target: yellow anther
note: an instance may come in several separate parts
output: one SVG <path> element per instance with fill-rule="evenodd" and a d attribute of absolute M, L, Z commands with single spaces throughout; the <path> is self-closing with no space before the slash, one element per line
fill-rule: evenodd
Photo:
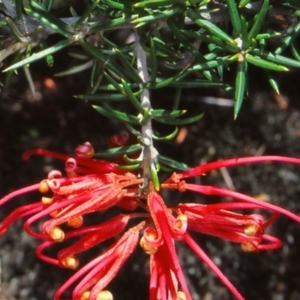
<path fill-rule="evenodd" d="M 90 291 L 86 291 L 81 295 L 80 300 L 89 300 L 90 295 Z"/>
<path fill-rule="evenodd" d="M 74 256 L 69 256 L 67 257 L 63 258 L 61 262 L 64 267 L 69 269 L 74 270 L 78 268 L 79 264 L 79 260 Z"/>
<path fill-rule="evenodd" d="M 251 224 L 246 226 L 245 225 L 244 232 L 245 234 L 250 237 L 254 236 L 257 232 L 259 228 L 256 224 Z"/>
<path fill-rule="evenodd" d="M 47 180 L 44 180 L 40 182 L 39 188 L 39 192 L 44 193 L 48 192 L 49 190 L 49 186 L 47 182 Z"/>
<path fill-rule="evenodd" d="M 187 299 L 186 296 L 183 291 L 178 291 L 177 294 L 177 300 L 186 300 Z"/>
<path fill-rule="evenodd" d="M 81 216 L 77 216 L 79 217 L 74 217 L 67 221 L 67 226 L 75 228 L 78 228 L 82 226 L 83 222 L 83 217 Z"/>
<path fill-rule="evenodd" d="M 247 252 L 253 252 L 257 250 L 255 246 L 253 244 L 249 243 L 242 243 L 241 246 L 242 251 Z"/>
<path fill-rule="evenodd" d="M 187 222 L 188 220 L 186 215 L 184 214 L 180 214 L 176 219 L 175 226 L 177 229 L 186 231 L 187 226 Z"/>
<path fill-rule="evenodd" d="M 49 205 L 53 203 L 53 199 L 48 197 L 42 197 L 42 199 L 41 200 L 44 205 Z"/>
<path fill-rule="evenodd" d="M 64 240 L 65 236 L 64 232 L 58 227 L 56 226 L 52 228 L 50 232 L 50 236 L 54 241 L 58 242 L 62 242 Z"/>
<path fill-rule="evenodd" d="M 151 255 L 155 254 L 157 250 L 157 247 L 151 246 L 147 243 L 144 237 L 145 236 L 141 237 L 139 244 L 146 254 Z"/>
<path fill-rule="evenodd" d="M 113 297 L 112 293 L 107 290 L 104 290 L 100 292 L 97 297 L 96 300 L 113 300 Z"/>

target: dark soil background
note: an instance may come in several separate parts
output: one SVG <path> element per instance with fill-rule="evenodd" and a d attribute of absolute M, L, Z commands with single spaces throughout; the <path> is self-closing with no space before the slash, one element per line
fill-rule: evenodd
<path fill-rule="evenodd" d="M 47 87 L 47 79 L 56 71 L 48 68 L 41 63 L 31 67 L 37 92 L 37 99 L 33 98 L 21 71 L 19 77 L 14 77 L 9 89 L 1 88 L 0 101 L 0 196 L 21 187 L 38 182 L 45 177 L 48 171 L 54 168 L 62 168 L 62 163 L 44 157 L 34 157 L 25 162 L 21 160 L 22 153 L 29 149 L 39 147 L 69 153 L 79 144 L 87 140 L 91 142 L 97 151 L 105 149 L 108 137 L 123 130 L 120 125 L 102 117 L 87 104 L 71 96 L 84 92 L 88 79 L 84 74 L 63 78 L 55 78 L 55 88 Z M 181 159 L 192 166 L 204 162 L 224 158 L 261 154 L 286 155 L 300 157 L 300 106 L 299 97 L 300 75 L 299 70 L 295 70 L 279 79 L 283 97 L 275 96 L 268 86 L 266 78 L 255 72 L 250 78 L 250 93 L 237 120 L 233 120 L 232 107 L 218 104 L 204 104 L 208 96 L 213 96 L 217 99 L 231 97 L 216 90 L 188 90 L 183 98 L 183 106 L 195 112 L 205 111 L 205 117 L 197 123 L 181 130 L 183 138 L 173 145 L 159 144 L 158 149 L 162 154 Z M 248 300 L 300 300 L 300 225 L 284 217 L 280 217 L 270 229 L 270 233 L 280 237 L 284 243 L 282 248 L 275 251 L 256 253 L 243 253 L 237 245 L 221 240 L 205 236 L 196 237 L 200 244 Z M 72 272 L 61 270 L 39 261 L 34 254 L 37 241 L 23 233 L 21 221 L 11 227 L 5 235 L 0 237 L 1 283 L 0 300 L 44 300 L 53 299 L 53 293 Z M 236 190 L 258 196 L 265 195 L 274 203 L 280 205 L 300 214 L 300 167 L 275 163 L 227 169 Z M 233 299 L 225 286 L 187 249 L 179 244 L 178 249 L 194 300 Z M 147 256 L 138 250 L 109 288 L 114 294 L 116 300 L 140 300 L 147 299 L 148 280 L 147 267 Z M 39 199 L 38 194 L 18 197 L 0 209 L 0 220 L 15 207 Z M 210 203 L 221 199 L 174 193 L 171 201 L 197 201 L 203 203 Z M 208 183 L 226 186 L 224 175 L 219 172 L 213 172 L 200 180 Z M 166 95 L 159 91 L 154 97 L 157 103 L 162 100 L 167 102 Z M 59 69 L 60 61 L 53 67 Z"/>

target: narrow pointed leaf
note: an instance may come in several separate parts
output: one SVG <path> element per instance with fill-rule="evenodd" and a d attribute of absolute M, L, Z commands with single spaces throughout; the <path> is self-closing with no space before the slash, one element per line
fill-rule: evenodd
<path fill-rule="evenodd" d="M 230 16 L 230 20 L 237 35 L 240 35 L 242 30 L 242 26 L 240 16 L 237 5 L 236 0 L 227 0 L 228 11 Z"/>
<path fill-rule="evenodd" d="M 122 147 L 118 147 L 106 150 L 107 151 L 98 152 L 93 155 L 96 157 L 103 157 L 107 158 L 114 157 L 123 156 L 121 155 L 135 153 L 140 150 L 142 148 L 140 144 L 136 144 L 134 145 L 126 146 Z"/>
<path fill-rule="evenodd" d="M 275 50 L 275 54 L 281 54 L 295 39 L 300 33 L 300 21 L 296 26 L 292 32 L 293 33 L 288 34 L 288 35 L 283 41 L 280 47 L 279 47 Z"/>
<path fill-rule="evenodd" d="M 130 5 L 124 1 L 120 2 L 122 3 L 110 0 L 103 0 L 101 1 L 109 5 L 110 7 L 123 12 L 127 11 L 128 12 L 133 12 L 134 8 Z"/>
<path fill-rule="evenodd" d="M 126 95 L 121 94 L 117 93 L 110 93 L 112 94 L 106 93 L 102 93 L 100 94 L 93 94 L 79 95 L 73 96 L 76 98 L 85 100 L 89 101 L 98 102 L 106 101 L 109 102 L 113 102 L 128 101 L 128 96 Z"/>
<path fill-rule="evenodd" d="M 153 109 L 155 110 L 151 110 L 151 115 L 154 119 L 159 120 L 157 119 L 162 119 L 167 120 L 177 118 L 181 116 L 186 113 L 186 110 L 170 110 L 172 111 L 161 109 Z"/>
<path fill-rule="evenodd" d="M 150 174 L 153 185 L 156 191 L 159 191 L 160 189 L 160 184 L 156 168 L 157 167 L 153 164 L 151 164 L 150 169 Z"/>
<path fill-rule="evenodd" d="M 33 10 L 29 8 L 24 8 L 27 14 L 32 16 L 38 20 L 43 24 L 48 27 L 52 29 L 56 32 L 68 38 L 74 33 L 74 29 L 69 25 L 61 20 L 55 17 L 49 12 L 47 11 L 36 2 L 35 1 L 31 1 L 30 3 L 33 9 Z"/>
<path fill-rule="evenodd" d="M 139 100 L 134 94 L 130 88 L 127 84 L 123 79 L 122 80 L 121 78 L 124 90 L 125 91 L 127 95 L 129 100 L 130 100 L 133 105 L 137 110 L 139 112 L 143 115 L 145 114 L 145 108 L 143 107 L 142 106 Z"/>
<path fill-rule="evenodd" d="M 220 46 L 222 50 L 226 50 L 231 52 L 236 53 L 240 51 L 240 49 L 234 41 L 234 43 L 226 41 L 214 35 L 210 35 L 206 33 L 197 32 L 186 30 L 182 30 L 181 32 L 185 35 L 195 39 L 198 39 L 204 41 L 208 43 L 214 44 Z M 204 57 L 209 60 L 206 55 Z"/>
<path fill-rule="evenodd" d="M 110 59 L 108 55 L 106 55 L 98 48 L 83 40 L 80 40 L 79 42 L 83 48 L 93 55 L 94 57 L 98 59 L 103 63 L 110 69 L 114 72 L 120 76 L 124 73 L 116 63 Z"/>
<path fill-rule="evenodd" d="M 160 6 L 165 6 L 169 5 L 176 4 L 179 2 L 175 0 L 153 0 L 151 1 L 141 1 L 134 4 L 133 5 L 134 7 L 139 8 L 156 8 Z"/>
<path fill-rule="evenodd" d="M 193 79 L 193 81 L 187 80 L 182 80 L 171 83 L 170 84 L 169 86 L 171 87 L 184 88 L 203 88 L 220 87 L 224 87 L 225 85 L 224 83 L 218 82 L 214 82 L 206 80 L 198 79 Z"/>
<path fill-rule="evenodd" d="M 93 2 L 92 4 L 87 6 L 86 10 L 82 13 L 81 17 L 78 19 L 74 25 L 75 28 L 82 24 L 89 16 L 97 6 L 99 4 L 100 0 L 94 0 L 94 4 Z"/>
<path fill-rule="evenodd" d="M 20 61 L 19 62 L 12 65 L 3 71 L 5 72 L 19 68 L 27 64 L 29 64 L 42 58 L 46 57 L 46 56 L 54 53 L 59 51 L 72 44 L 73 43 L 71 40 L 67 39 L 59 42 L 55 45 L 39 52 L 38 53 L 34 53 L 29 57 Z"/>
<path fill-rule="evenodd" d="M 133 65 L 129 62 L 127 57 L 120 51 L 116 48 L 114 49 L 117 56 L 123 65 L 124 66 L 124 70 L 126 70 L 126 73 L 129 74 L 129 75 L 133 81 L 134 82 L 139 83 L 143 83 L 143 82 L 138 73 L 136 68 L 132 66 Z"/>
<path fill-rule="evenodd" d="M 78 73 L 86 70 L 92 67 L 93 63 L 93 60 L 90 60 L 82 64 L 78 65 L 77 65 L 66 70 L 58 73 L 54 74 L 55 77 L 58 77 L 65 76 Z"/>
<path fill-rule="evenodd" d="M 269 0 L 264 0 L 260 10 L 258 14 L 257 15 L 255 22 L 248 35 L 248 45 L 250 45 L 253 38 L 255 38 L 260 31 L 262 26 L 265 22 L 265 18 L 268 10 L 269 8 Z"/>
<path fill-rule="evenodd" d="M 191 117 L 183 119 L 172 119 L 158 118 L 154 118 L 157 122 L 170 125 L 185 125 L 193 123 L 198 121 L 202 118 L 204 114 L 203 113 L 192 117 Z"/>
<path fill-rule="evenodd" d="M 244 98 L 246 85 L 247 62 L 244 60 L 242 60 L 238 62 L 237 73 L 235 84 L 235 90 L 234 101 L 235 99 L 234 108 L 234 118 L 236 119 L 240 110 Z"/>
<path fill-rule="evenodd" d="M 89 31 L 89 33 L 93 33 L 101 31 L 108 29 L 110 29 L 128 24 L 130 24 L 130 22 L 136 18 L 136 15 L 132 15 L 132 16 L 127 18 L 123 18 L 123 17 L 111 20 L 107 20 L 107 17 L 103 18 L 103 21 L 101 21 L 95 22 L 95 24 L 90 26 Z"/>
<path fill-rule="evenodd" d="M 189 12 L 188 10 L 187 16 L 193 20 L 196 24 L 202 28 L 203 28 L 210 32 L 211 34 L 216 36 L 223 40 L 233 44 L 236 44 L 234 40 L 226 33 L 213 23 L 209 21 L 201 19 L 199 15 L 195 12 L 190 10 Z"/>
<path fill-rule="evenodd" d="M 300 62 L 300 56 L 299 52 L 294 45 L 295 44 L 291 44 L 291 51 L 295 59 Z"/>
<path fill-rule="evenodd" d="M 252 56 L 250 53 L 246 54 L 246 59 L 249 63 L 259 67 L 275 71 L 289 71 L 289 69 L 284 66 L 278 64 L 265 60 L 258 56 Z"/>
<path fill-rule="evenodd" d="M 174 131 L 170 134 L 165 136 L 160 136 L 153 134 L 152 133 L 153 139 L 158 140 L 164 140 L 164 141 L 173 139 L 176 136 L 178 132 L 178 128 L 176 127 Z"/>
<path fill-rule="evenodd" d="M 151 50 L 151 73 L 150 82 L 155 82 L 157 75 L 157 53 L 156 44 L 153 38 L 150 40 Z"/>
<path fill-rule="evenodd" d="M 123 85 L 119 84 L 111 75 L 106 72 L 104 72 L 104 75 L 105 77 L 108 81 L 115 89 L 116 90 L 120 93 L 124 95 L 125 93 L 123 87 Z"/>
<path fill-rule="evenodd" d="M 140 123 L 138 118 L 135 116 L 122 112 L 114 110 L 110 109 L 112 108 L 101 106 L 97 106 L 93 105 L 93 108 L 100 113 L 105 116 L 109 118 L 115 119 L 121 121 L 125 123 L 138 125 Z"/>
<path fill-rule="evenodd" d="M 164 18 L 169 17 L 178 13 L 181 11 L 181 8 L 177 7 L 176 8 L 164 11 L 161 13 L 156 13 L 152 15 L 145 16 L 135 19 L 131 22 L 136 28 L 145 25 L 150 22 L 156 21 L 162 19 L 166 19 Z"/>
<path fill-rule="evenodd" d="M 189 166 L 185 164 L 172 159 L 162 155 L 158 155 L 158 161 L 162 164 L 172 168 L 173 169 L 184 171 L 189 170 L 190 168 Z"/>
<path fill-rule="evenodd" d="M 297 61 L 277 54 L 273 54 L 270 52 L 264 51 L 266 52 L 261 53 L 259 49 L 255 49 L 251 51 L 251 54 L 253 55 L 261 56 L 262 58 L 275 63 L 289 67 L 293 67 L 300 68 L 300 62 Z"/>
<path fill-rule="evenodd" d="M 279 87 L 277 81 L 274 79 L 269 71 L 265 70 L 266 75 L 270 84 L 274 91 L 278 94 L 280 94 Z"/>

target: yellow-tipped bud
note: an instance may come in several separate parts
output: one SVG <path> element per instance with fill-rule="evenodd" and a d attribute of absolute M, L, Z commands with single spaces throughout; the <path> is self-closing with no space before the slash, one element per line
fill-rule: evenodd
<path fill-rule="evenodd" d="M 39 192 L 41 193 L 45 193 L 49 191 L 49 186 L 47 182 L 47 180 L 44 180 L 40 182 L 39 188 Z"/>
<path fill-rule="evenodd" d="M 178 291 L 177 294 L 177 300 L 186 300 L 187 299 L 186 296 L 183 291 Z"/>
<path fill-rule="evenodd" d="M 157 247 L 151 246 L 147 243 L 144 237 L 145 236 L 141 237 L 139 244 L 146 254 L 151 255 L 155 254 L 157 250 Z"/>
<path fill-rule="evenodd" d="M 67 226 L 74 228 L 78 228 L 82 226 L 83 222 L 83 217 L 81 216 L 76 216 L 78 217 L 74 217 L 67 221 Z"/>
<path fill-rule="evenodd" d="M 242 243 L 241 246 L 242 251 L 247 252 L 253 252 L 257 250 L 255 246 L 253 244 L 249 243 Z"/>
<path fill-rule="evenodd" d="M 251 224 L 246 226 L 245 225 L 244 232 L 245 234 L 250 237 L 254 236 L 257 232 L 259 228 L 256 224 Z"/>
<path fill-rule="evenodd" d="M 58 227 L 56 226 L 52 228 L 50 232 L 50 236 L 54 241 L 58 242 L 62 242 L 64 240 L 65 236 L 65 233 Z"/>
<path fill-rule="evenodd" d="M 63 258 L 61 262 L 64 267 L 69 269 L 74 270 L 78 268 L 79 264 L 79 259 L 74 256 L 69 256 L 67 257 Z"/>
<path fill-rule="evenodd" d="M 96 300 L 113 300 L 113 297 L 112 293 L 107 290 L 104 290 L 100 292 L 97 297 Z"/>
<path fill-rule="evenodd" d="M 81 295 L 80 300 L 89 300 L 90 295 L 90 291 L 86 291 Z"/>
<path fill-rule="evenodd" d="M 42 199 L 41 200 L 44 205 L 49 205 L 53 203 L 53 199 L 48 197 L 42 197 Z"/>

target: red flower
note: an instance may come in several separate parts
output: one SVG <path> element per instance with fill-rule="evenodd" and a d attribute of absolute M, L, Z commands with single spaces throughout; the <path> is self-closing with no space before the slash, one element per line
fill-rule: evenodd
<path fill-rule="evenodd" d="M 184 203 L 174 206 L 168 207 L 163 199 L 153 187 L 151 181 L 147 189 L 143 187 L 143 179 L 133 173 L 120 170 L 117 165 L 106 161 L 92 159 L 93 149 L 89 143 L 77 147 L 74 157 L 42 150 L 35 150 L 25 153 L 24 159 L 33 154 L 48 155 L 65 161 L 67 176 L 63 177 L 59 171 L 51 171 L 47 178 L 40 183 L 16 191 L 0 199 L 0 206 L 16 196 L 36 190 L 52 195 L 42 198 L 40 202 L 19 207 L 5 218 L 0 225 L 0 233 L 4 233 L 13 222 L 22 217 L 29 217 L 24 224 L 25 232 L 43 241 L 35 252 L 43 260 L 63 268 L 79 269 L 70 279 L 57 290 L 54 299 L 59 300 L 68 289 L 73 287 L 72 300 L 90 300 L 103 299 L 112 295 L 105 289 L 138 245 L 138 241 L 144 252 L 150 256 L 150 300 L 192 299 L 176 250 L 176 242 L 184 242 L 219 277 L 237 299 L 244 299 L 231 282 L 205 253 L 190 235 L 190 231 L 211 235 L 240 244 L 243 251 L 257 251 L 275 249 L 281 247 L 281 240 L 264 233 L 266 228 L 273 223 L 278 215 L 282 214 L 300 223 L 300 217 L 285 209 L 267 202 L 260 201 L 250 196 L 223 188 L 185 182 L 186 178 L 202 175 L 217 168 L 236 166 L 243 164 L 276 161 L 286 163 L 300 164 L 300 159 L 275 156 L 250 157 L 226 160 L 209 163 L 178 174 L 174 173 L 167 181 L 161 184 L 161 189 L 177 189 L 181 192 L 187 190 L 202 194 L 229 197 L 235 201 L 210 204 Z M 84 226 L 84 219 L 87 214 L 104 211 L 117 206 L 122 210 L 110 219 L 94 225 Z M 78 255 L 92 248 L 96 245 L 112 239 L 110 246 L 84 266 L 80 267 Z M 44 250 L 54 243 L 69 240 L 74 242 L 57 253 L 57 257 L 46 256 Z M 31 225 L 38 221 L 42 222 L 41 232 L 36 232 L 31 229 Z M 256 211 L 267 213 L 268 219 Z M 138 213 L 133 211 L 139 207 Z"/>

